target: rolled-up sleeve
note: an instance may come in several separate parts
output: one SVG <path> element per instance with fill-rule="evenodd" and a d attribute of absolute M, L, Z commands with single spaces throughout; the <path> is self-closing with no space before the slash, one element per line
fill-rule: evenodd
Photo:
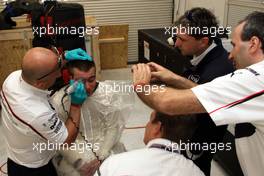
<path fill-rule="evenodd" d="M 255 75 L 246 70 L 241 70 L 231 74 L 227 75 L 216 79 L 208 83 L 197 86 L 191 89 L 192 91 L 209 114 L 216 125 L 232 124 L 256 121 L 264 119 L 262 111 L 264 98 L 261 94 L 264 94 L 263 83 L 259 80 L 260 76 Z"/>
<path fill-rule="evenodd" d="M 47 113 L 41 116 L 40 116 L 33 121 L 32 121 L 30 125 L 34 128 L 37 129 L 38 132 L 48 140 L 53 143 L 57 143 L 62 144 L 66 139 L 68 135 L 68 132 L 66 127 L 63 121 L 58 117 L 57 113 L 51 112 L 47 112 Z"/>

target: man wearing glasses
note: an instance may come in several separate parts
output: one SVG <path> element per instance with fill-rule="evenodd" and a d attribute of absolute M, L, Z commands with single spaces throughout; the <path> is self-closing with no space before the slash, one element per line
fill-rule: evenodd
<path fill-rule="evenodd" d="M 25 55 L 22 62 L 22 69 L 11 73 L 3 83 L 1 94 L 2 116 L 3 130 L 7 145 L 7 153 L 8 159 L 7 164 L 9 176 L 16 176 L 20 175 L 27 176 L 56 176 L 57 174 L 52 164 L 51 160 L 55 153 L 55 149 L 62 144 L 71 144 L 75 139 L 77 135 L 80 118 L 80 108 L 87 95 L 83 83 L 79 82 L 76 85 L 74 90 L 71 94 L 71 105 L 69 115 L 67 120 L 64 124 L 59 118 L 49 101 L 49 91 L 47 91 L 55 82 L 56 78 L 61 76 L 60 70 L 63 65 L 62 57 L 48 49 L 37 47 L 29 50 Z M 86 59 L 87 54 L 81 49 L 69 51 L 65 54 L 65 60 Z"/>

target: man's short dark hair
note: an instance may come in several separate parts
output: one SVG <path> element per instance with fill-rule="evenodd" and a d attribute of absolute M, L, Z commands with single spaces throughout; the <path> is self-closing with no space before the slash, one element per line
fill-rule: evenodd
<path fill-rule="evenodd" d="M 170 140 L 174 142 L 179 143 L 180 141 L 183 142 L 187 143 L 191 138 L 194 132 L 197 127 L 197 120 L 195 116 L 193 115 L 177 115 L 173 116 L 167 115 L 163 113 L 157 112 L 155 117 L 152 122 L 153 123 L 161 122 L 161 128 L 163 136 L 162 137 L 166 139 Z"/>
<path fill-rule="evenodd" d="M 66 64 L 66 67 L 69 71 L 72 76 L 73 74 L 73 69 L 76 68 L 80 70 L 81 71 L 87 72 L 88 71 L 93 67 L 95 67 L 95 63 L 93 61 L 83 60 L 73 60 L 75 61 L 71 61 Z"/>
<path fill-rule="evenodd" d="M 205 8 L 195 7 L 197 8 L 193 8 L 187 11 L 176 21 L 174 25 L 177 26 L 182 25 L 180 26 L 186 27 L 195 28 L 197 27 L 201 29 L 201 30 L 205 27 L 209 30 L 213 27 L 216 28 L 218 28 L 218 22 L 214 14 L 209 10 Z M 192 36 L 196 39 L 200 39 L 204 37 L 208 37 L 209 39 L 209 44 L 211 44 L 213 40 L 212 36 L 209 31 L 208 33 L 207 34 L 199 33 L 198 34 L 192 31 L 193 32 L 189 35 Z"/>
<path fill-rule="evenodd" d="M 262 12 L 256 12 L 258 11 L 254 12 L 245 17 L 246 18 L 239 23 L 240 24 L 244 22 L 245 22 L 245 24 L 242 30 L 241 36 L 241 40 L 244 41 L 248 41 L 254 36 L 258 37 L 261 42 L 262 46 L 262 50 L 264 54 L 264 13 Z"/>

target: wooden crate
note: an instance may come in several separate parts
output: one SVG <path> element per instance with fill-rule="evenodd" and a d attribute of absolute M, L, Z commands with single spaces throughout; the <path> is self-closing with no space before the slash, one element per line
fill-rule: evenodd
<path fill-rule="evenodd" d="M 1 88 L 3 82 L 10 73 L 21 68 L 21 62 L 24 55 L 28 49 L 32 47 L 31 45 L 32 37 L 32 32 L 30 28 L 21 28 L 23 29 L 18 29 L 4 30 L 0 31 L 0 83 Z"/>
<path fill-rule="evenodd" d="M 99 36 L 97 35 L 92 35 L 90 36 L 91 44 L 91 51 L 92 51 L 91 53 L 92 57 L 94 60 L 96 68 L 96 78 L 97 80 L 101 80 L 101 59 L 99 47 Z M 96 27 L 97 25 L 97 24 L 96 20 L 94 16 L 89 16 L 85 17 L 86 26 Z"/>
<path fill-rule="evenodd" d="M 100 50 L 101 68 L 104 69 L 122 68 L 127 67 L 128 55 L 128 25 L 124 24 L 125 25 L 98 25 L 100 26 L 99 31 L 99 42 Z"/>

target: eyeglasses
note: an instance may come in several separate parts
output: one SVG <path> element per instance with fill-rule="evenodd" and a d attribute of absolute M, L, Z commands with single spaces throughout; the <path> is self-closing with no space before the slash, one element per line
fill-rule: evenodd
<path fill-rule="evenodd" d="M 55 72 L 59 69 L 61 69 L 63 64 L 62 63 L 63 58 L 62 60 L 62 54 L 60 54 L 60 53 L 56 47 L 54 46 L 52 46 L 51 49 L 54 53 L 58 56 L 57 59 L 58 60 L 56 68 L 51 71 L 48 73 L 44 75 L 37 79 L 38 80 L 40 80 L 50 75 Z"/>

